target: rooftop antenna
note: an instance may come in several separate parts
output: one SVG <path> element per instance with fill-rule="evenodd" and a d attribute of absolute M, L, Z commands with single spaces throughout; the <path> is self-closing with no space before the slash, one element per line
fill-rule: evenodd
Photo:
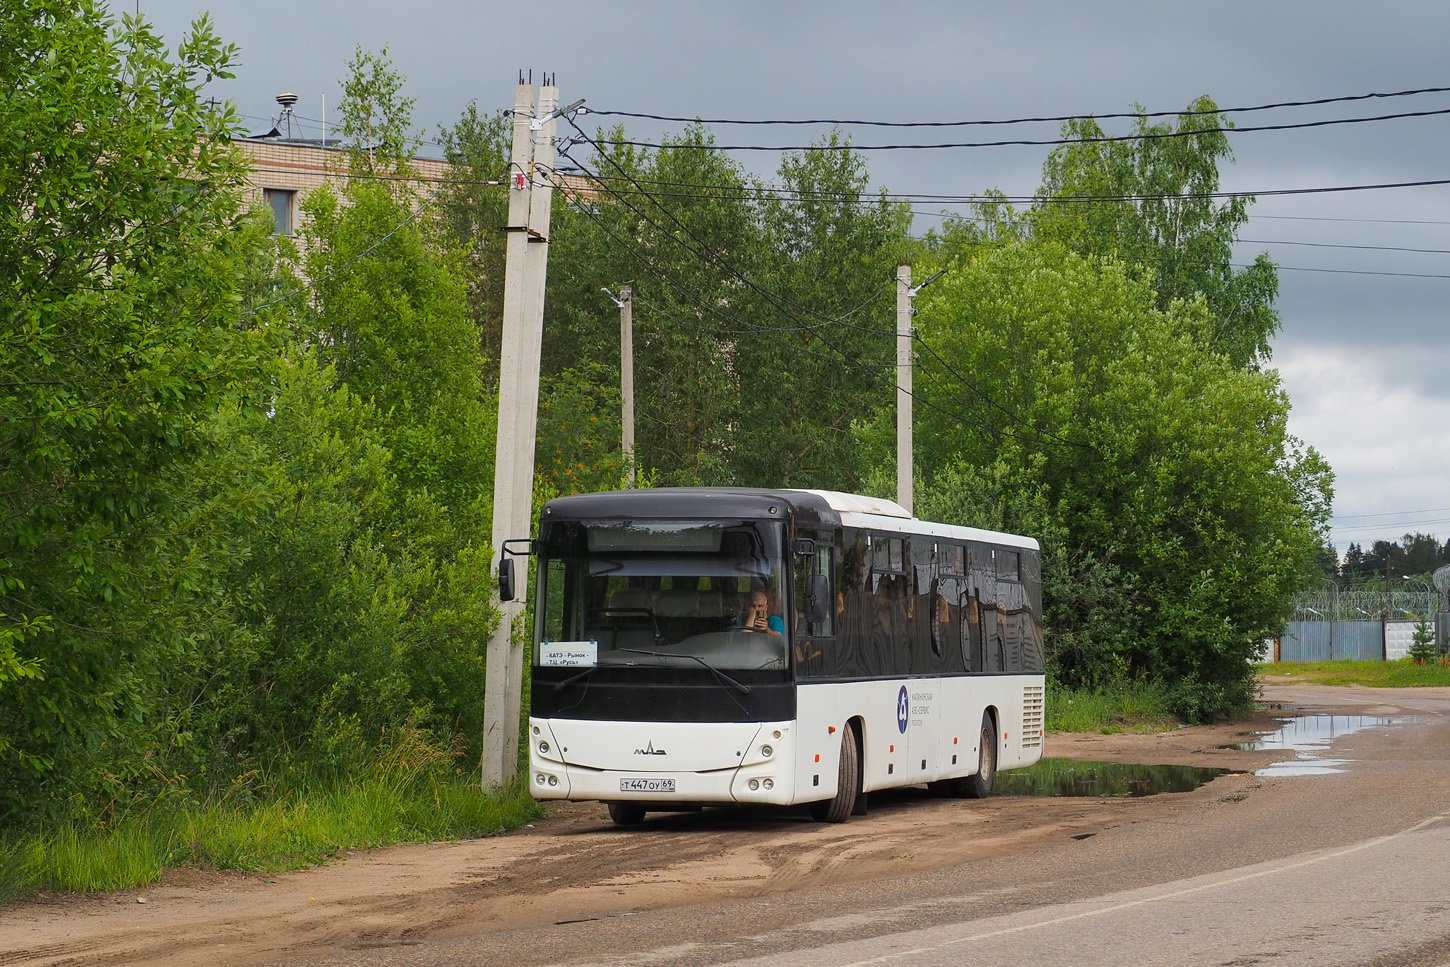
<path fill-rule="evenodd" d="M 282 122 L 286 120 L 287 130 L 286 138 L 290 140 L 292 136 L 292 126 L 293 107 L 299 99 L 297 95 L 290 93 L 282 93 L 276 96 L 276 100 L 282 109 L 282 114 L 277 123 L 276 129 L 280 131 Z"/>

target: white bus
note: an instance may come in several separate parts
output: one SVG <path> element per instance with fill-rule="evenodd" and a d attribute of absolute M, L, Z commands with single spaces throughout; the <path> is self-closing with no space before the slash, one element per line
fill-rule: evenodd
<path fill-rule="evenodd" d="M 538 557 L 529 733 L 531 791 L 536 798 L 604 801 L 617 824 L 638 824 L 647 813 L 721 804 L 808 804 L 815 819 L 836 822 L 864 812 L 869 791 L 922 784 L 944 794 L 978 798 L 991 792 L 996 770 L 1030 765 L 1041 757 L 1044 734 L 1044 680 L 1039 547 L 1031 538 L 918 520 L 892 501 L 824 491 L 686 488 L 623 491 L 565 497 L 546 504 L 532 549 Z"/>

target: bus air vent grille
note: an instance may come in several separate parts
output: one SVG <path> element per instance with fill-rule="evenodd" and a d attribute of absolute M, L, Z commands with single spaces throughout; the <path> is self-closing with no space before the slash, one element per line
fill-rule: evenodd
<path fill-rule="evenodd" d="M 1022 705 L 1023 713 L 1021 734 L 1023 748 L 1040 748 L 1042 744 L 1042 734 L 1044 718 L 1044 690 L 1042 686 L 1025 686 Z"/>

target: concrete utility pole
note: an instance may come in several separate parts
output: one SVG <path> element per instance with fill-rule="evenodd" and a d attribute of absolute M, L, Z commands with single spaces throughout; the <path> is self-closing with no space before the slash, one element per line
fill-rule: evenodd
<path fill-rule="evenodd" d="M 635 471 L 633 463 L 634 438 L 634 394 L 632 328 L 632 284 L 623 283 L 618 298 L 606 287 L 602 290 L 620 310 L 621 328 L 622 451 L 630 462 L 627 472 L 627 486 L 632 489 L 635 484 Z"/>
<path fill-rule="evenodd" d="M 619 299 L 621 330 L 621 380 L 622 402 L 622 446 L 625 457 L 629 462 L 627 473 L 627 487 L 634 488 L 636 481 L 634 461 L 635 433 L 632 316 L 632 286 L 627 283 L 621 286 Z"/>
<path fill-rule="evenodd" d="M 913 514 L 912 375 L 913 365 L 911 300 L 914 292 L 911 286 L 911 266 L 903 265 L 898 267 L 897 276 L 897 467 L 898 503 L 909 512 Z"/>
<path fill-rule="evenodd" d="M 520 83 L 516 91 L 508 221 L 492 540 L 494 546 L 491 573 L 496 573 L 505 541 L 530 537 L 543 312 L 551 204 L 557 88 L 547 84 L 540 89 L 536 113 L 534 84 Z M 485 787 L 500 786 L 515 774 L 518 756 L 523 649 L 515 646 L 515 635 L 522 631 L 528 581 L 528 567 L 517 568 L 514 600 L 501 603 L 501 619 L 488 645 L 482 777 Z"/>

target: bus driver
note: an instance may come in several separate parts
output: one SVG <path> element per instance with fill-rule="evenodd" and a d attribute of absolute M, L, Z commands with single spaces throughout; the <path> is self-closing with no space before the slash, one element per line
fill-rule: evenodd
<path fill-rule="evenodd" d="M 770 613 L 768 592 L 762 588 L 757 588 L 751 592 L 744 608 L 737 618 L 735 627 L 739 630 L 778 634 L 783 636 L 785 628 L 781 615 Z"/>

